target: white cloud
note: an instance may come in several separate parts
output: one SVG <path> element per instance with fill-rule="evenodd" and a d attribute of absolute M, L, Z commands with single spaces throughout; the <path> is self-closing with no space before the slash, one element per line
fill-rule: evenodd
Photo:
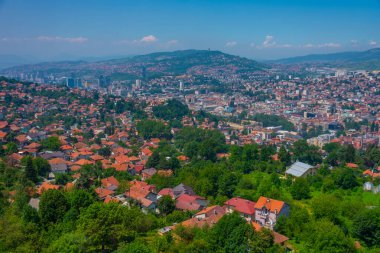
<path fill-rule="evenodd" d="M 266 48 L 270 48 L 275 46 L 276 44 L 276 42 L 274 40 L 274 36 L 268 35 L 265 38 L 265 39 L 262 44 L 263 47 Z"/>
<path fill-rule="evenodd" d="M 318 45 L 319 48 L 338 48 L 342 46 L 338 43 L 334 43 L 330 42 L 331 43 L 326 43 Z"/>
<path fill-rule="evenodd" d="M 358 40 L 351 40 L 350 42 L 352 47 L 354 47 L 358 46 L 359 43 Z"/>
<path fill-rule="evenodd" d="M 312 48 L 315 46 L 311 43 L 308 43 L 302 46 L 305 48 Z"/>
<path fill-rule="evenodd" d="M 330 42 L 331 43 L 316 44 L 308 43 L 300 47 L 305 48 L 339 48 L 342 46 L 338 43 L 334 43 Z"/>
<path fill-rule="evenodd" d="M 143 36 L 145 37 L 141 38 L 140 42 L 145 42 L 149 43 L 156 42 L 158 39 L 153 35 L 146 35 L 148 36 Z"/>
<path fill-rule="evenodd" d="M 271 35 L 267 35 L 261 45 L 256 45 L 253 43 L 250 44 L 251 47 L 256 47 L 257 49 L 270 48 L 291 48 L 294 46 L 291 44 L 279 44 L 275 41 L 275 37 Z"/>
<path fill-rule="evenodd" d="M 237 43 L 236 41 L 229 41 L 231 42 L 227 42 L 225 45 L 225 47 L 234 47 L 238 44 Z"/>
<path fill-rule="evenodd" d="M 375 47 L 377 46 L 377 42 L 373 40 L 370 40 L 369 43 L 370 46 Z"/>
<path fill-rule="evenodd" d="M 38 36 L 36 39 L 40 41 L 53 42 L 60 42 L 77 43 L 83 43 L 89 40 L 87 39 L 89 38 L 81 37 L 83 36 L 77 37 L 69 37 L 51 36 Z"/>
<path fill-rule="evenodd" d="M 176 45 L 178 42 L 178 40 L 171 40 L 166 43 L 169 45 Z"/>

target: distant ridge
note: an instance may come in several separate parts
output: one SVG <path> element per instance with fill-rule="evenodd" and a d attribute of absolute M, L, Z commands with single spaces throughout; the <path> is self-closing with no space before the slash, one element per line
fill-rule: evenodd
<path fill-rule="evenodd" d="M 327 54 L 314 54 L 303 56 L 287 58 L 272 61 L 272 63 L 287 64 L 323 64 L 335 67 L 341 67 L 353 69 L 376 70 L 380 69 L 380 48 L 375 48 L 370 50 L 355 52 L 346 52 Z"/>
<path fill-rule="evenodd" d="M 77 75 L 91 75 L 95 76 L 102 75 L 110 75 L 115 80 L 123 80 L 140 78 L 139 75 L 143 67 L 149 69 L 147 78 L 151 78 L 169 75 L 177 75 L 190 74 L 205 75 L 217 71 L 222 71 L 227 74 L 240 73 L 245 73 L 264 70 L 270 67 L 268 65 L 243 57 L 227 54 L 220 51 L 200 50 L 186 50 L 167 52 L 159 52 L 142 55 L 93 62 L 83 61 L 69 61 L 47 62 L 32 64 L 26 64 L 13 67 L 2 70 L 3 73 L 10 72 L 33 72 L 40 71 L 46 73 L 50 73 L 67 76 L 74 72 Z"/>

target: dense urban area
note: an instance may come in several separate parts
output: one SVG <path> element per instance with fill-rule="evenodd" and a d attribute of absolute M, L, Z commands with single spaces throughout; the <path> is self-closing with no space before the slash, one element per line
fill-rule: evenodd
<path fill-rule="evenodd" d="M 168 53 L 158 53 L 124 59 L 99 62 L 64 62 L 27 65 L 2 70 L 0 80 L 0 252 L 260 252 L 367 252 L 380 253 L 380 71 L 311 64 L 259 63 L 248 59 L 208 50 L 186 50 Z"/>

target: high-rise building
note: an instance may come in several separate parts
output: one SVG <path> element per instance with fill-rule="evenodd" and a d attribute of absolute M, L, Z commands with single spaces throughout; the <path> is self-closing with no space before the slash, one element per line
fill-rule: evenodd
<path fill-rule="evenodd" d="M 141 80 L 140 79 L 136 79 L 135 84 L 135 89 L 140 89 L 141 87 Z"/>
<path fill-rule="evenodd" d="M 184 90 L 184 86 L 183 81 L 180 81 L 179 86 L 179 90 L 182 91 Z"/>
<path fill-rule="evenodd" d="M 75 82 L 73 78 L 66 78 L 66 85 L 71 88 L 75 87 Z"/>

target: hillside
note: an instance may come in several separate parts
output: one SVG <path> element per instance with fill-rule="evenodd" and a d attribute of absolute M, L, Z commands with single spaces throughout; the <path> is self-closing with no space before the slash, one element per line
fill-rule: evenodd
<path fill-rule="evenodd" d="M 335 67 L 342 67 L 354 69 L 362 69 L 371 70 L 380 69 L 380 48 L 376 48 L 365 51 L 357 52 L 347 52 L 328 54 L 315 54 L 303 56 L 282 59 L 274 61 L 274 63 L 285 64 L 322 64 Z"/>
<path fill-rule="evenodd" d="M 57 75 L 69 75 L 74 73 L 77 75 L 106 75 L 121 76 L 133 79 L 137 77 L 141 74 L 141 70 L 145 68 L 148 74 L 147 78 L 168 75 L 174 75 L 193 74 L 206 75 L 211 73 L 220 72 L 227 74 L 251 72 L 266 69 L 267 66 L 256 61 L 241 57 L 227 54 L 219 51 L 199 50 L 182 50 L 184 51 L 165 52 L 161 52 L 124 58 L 95 62 L 77 61 L 51 62 L 23 65 L 5 69 L 2 71 L 3 73 L 12 72 L 31 72 L 42 71 Z"/>

